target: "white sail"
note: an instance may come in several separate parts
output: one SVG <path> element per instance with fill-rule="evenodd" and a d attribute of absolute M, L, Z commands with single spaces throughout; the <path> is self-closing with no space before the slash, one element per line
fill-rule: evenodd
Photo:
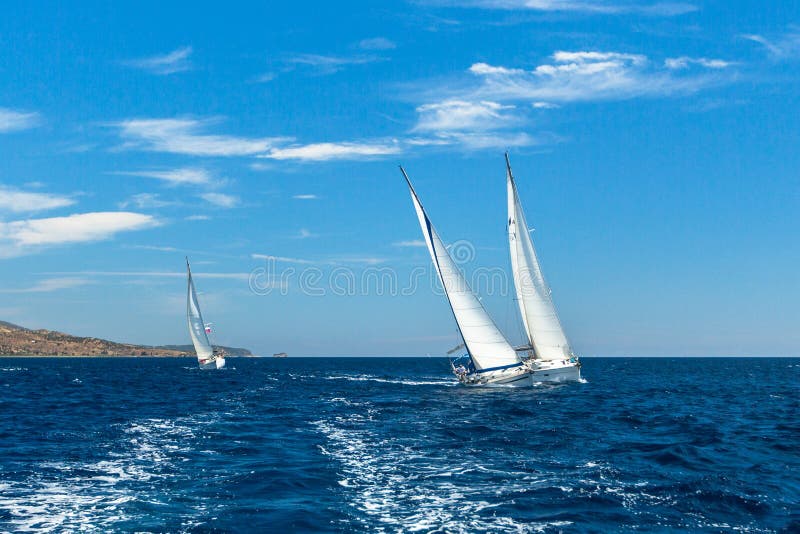
<path fill-rule="evenodd" d="M 213 358 L 213 348 L 206 333 L 206 329 L 199 306 L 195 289 L 189 265 L 187 260 L 188 287 L 187 290 L 187 317 L 190 336 L 196 352 L 199 362 Z"/>
<path fill-rule="evenodd" d="M 401 167 L 410 189 L 411 195 L 432 260 L 449 302 L 461 335 L 468 352 L 477 370 L 487 370 L 519 364 L 521 360 L 494 323 L 480 302 L 470 289 L 465 279 L 429 220 L 405 172 Z"/>
<path fill-rule="evenodd" d="M 524 325 L 530 344 L 534 349 L 537 358 L 543 360 L 562 360 L 571 356 L 572 352 L 561 325 L 551 298 L 551 292 L 543 276 L 520 202 L 507 154 L 506 153 L 508 200 L 508 230 L 512 268 L 517 297 Z"/>

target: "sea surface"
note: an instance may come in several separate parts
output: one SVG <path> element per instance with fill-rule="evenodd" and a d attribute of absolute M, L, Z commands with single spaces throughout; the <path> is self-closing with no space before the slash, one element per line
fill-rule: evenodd
<path fill-rule="evenodd" d="M 583 359 L 585 382 L 526 389 L 457 387 L 444 358 L 229 359 L 227 370 L 201 372 L 191 359 L 116 358 L 112 359 L 0 359 L 0 531 L 103 532 L 303 532 L 670 532 L 800 532 L 800 359 Z"/>

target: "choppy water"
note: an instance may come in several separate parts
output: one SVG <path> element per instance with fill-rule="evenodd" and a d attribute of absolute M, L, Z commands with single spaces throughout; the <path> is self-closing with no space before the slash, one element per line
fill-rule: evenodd
<path fill-rule="evenodd" d="M 225 371 L 199 371 L 188 359 L 0 359 L 0 531 L 298 531 L 441 532 L 732 531 L 765 532 L 800 531 L 800 359 L 594 359 L 584 360 L 585 383 L 522 389 L 471 389 L 455 386 L 444 359 L 231 359 Z"/>

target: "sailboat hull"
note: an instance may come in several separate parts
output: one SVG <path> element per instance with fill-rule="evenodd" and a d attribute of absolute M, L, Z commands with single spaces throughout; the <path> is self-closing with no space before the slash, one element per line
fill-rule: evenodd
<path fill-rule="evenodd" d="M 559 382 L 580 381 L 581 377 L 579 363 L 567 363 L 567 366 L 560 363 L 554 365 L 540 364 L 533 363 L 531 366 L 531 378 L 533 383 L 552 382 Z"/>
<path fill-rule="evenodd" d="M 214 358 L 213 360 L 209 360 L 201 362 L 199 364 L 200 369 L 208 370 L 219 369 L 223 368 L 225 365 L 225 358 Z"/>
<path fill-rule="evenodd" d="M 468 386 L 497 386 L 520 387 L 528 387 L 532 385 L 530 370 L 523 366 L 509 369 L 480 373 L 475 372 L 466 374 L 462 373 L 455 373 L 461 384 Z"/>
<path fill-rule="evenodd" d="M 479 386 L 490 387 L 494 386 L 517 387 L 529 387 L 541 383 L 548 383 L 580 381 L 580 363 L 567 361 L 561 362 L 538 362 L 530 360 L 525 362 L 523 366 L 517 368 L 485 373 L 456 374 L 462 384 L 470 387 Z"/>

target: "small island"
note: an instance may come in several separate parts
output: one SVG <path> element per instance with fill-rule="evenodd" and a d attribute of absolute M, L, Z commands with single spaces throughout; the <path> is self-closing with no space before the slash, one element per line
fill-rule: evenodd
<path fill-rule="evenodd" d="M 0 356 L 140 356 L 163 357 L 194 357 L 195 353 L 190 345 L 173 345 L 151 346 L 120 343 L 92 337 L 81 337 L 44 329 L 33 330 L 0 320 Z M 241 348 L 219 347 L 225 351 L 228 356 L 253 356 L 249 350 Z"/>

